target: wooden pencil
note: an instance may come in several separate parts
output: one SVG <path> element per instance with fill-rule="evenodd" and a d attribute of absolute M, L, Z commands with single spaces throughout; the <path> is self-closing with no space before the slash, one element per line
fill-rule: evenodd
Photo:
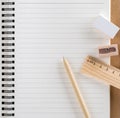
<path fill-rule="evenodd" d="M 91 118 L 90 115 L 90 114 L 84 100 L 79 88 L 77 82 L 76 82 L 74 74 L 72 70 L 68 61 L 66 60 L 68 59 L 63 58 L 63 60 L 64 66 L 66 70 L 72 85 L 78 99 L 80 105 L 84 114 L 85 118 Z"/>

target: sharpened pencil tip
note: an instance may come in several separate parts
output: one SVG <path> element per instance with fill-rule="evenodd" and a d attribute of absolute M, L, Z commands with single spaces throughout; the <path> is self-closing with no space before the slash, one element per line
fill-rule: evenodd
<path fill-rule="evenodd" d="M 63 62 L 65 62 L 65 57 L 63 57 Z"/>

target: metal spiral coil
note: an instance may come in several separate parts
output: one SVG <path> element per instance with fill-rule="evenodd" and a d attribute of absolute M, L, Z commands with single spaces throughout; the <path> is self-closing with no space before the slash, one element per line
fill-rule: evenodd
<path fill-rule="evenodd" d="M 14 97 L 15 91 L 15 66 L 14 68 L 15 60 L 15 2 L 6 0 L 3 0 L 1 3 L 1 25 L 2 23 L 1 30 L 2 28 L 1 33 L 2 37 L 1 38 L 2 43 L 1 44 L 2 47 L 1 52 L 2 55 L 1 56 L 2 60 L 1 61 L 2 65 L 1 70 L 2 70 L 1 74 L 2 78 L 1 79 L 2 83 L 1 85 L 2 89 L 1 92 L 2 96 L 1 97 L 2 101 L 1 103 L 2 109 L 1 116 L 4 117 L 14 117 L 15 115 L 15 107 L 14 109 L 15 101 L 15 95 Z"/>

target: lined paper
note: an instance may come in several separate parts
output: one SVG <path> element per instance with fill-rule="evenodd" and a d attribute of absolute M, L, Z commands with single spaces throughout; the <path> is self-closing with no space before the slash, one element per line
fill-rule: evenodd
<path fill-rule="evenodd" d="M 93 20 L 101 13 L 105 14 L 109 19 L 109 0 L 100 0 L 102 1 L 94 0 L 60 0 L 62 1 L 54 0 L 16 0 L 16 64 L 16 118 L 67 118 L 65 117 L 74 118 L 83 118 L 83 114 L 76 98 L 75 94 L 73 90 L 70 82 L 66 75 L 62 61 L 63 56 L 67 58 L 71 64 L 75 74 L 78 83 L 89 110 L 91 114 L 92 118 L 109 118 L 109 87 L 92 79 L 85 77 L 80 74 L 80 68 L 83 61 L 86 56 L 89 55 L 97 56 L 97 50 L 98 46 L 109 43 L 109 39 L 105 35 L 100 32 L 97 32 L 92 25 Z M 105 60 L 109 62 L 107 58 Z"/>

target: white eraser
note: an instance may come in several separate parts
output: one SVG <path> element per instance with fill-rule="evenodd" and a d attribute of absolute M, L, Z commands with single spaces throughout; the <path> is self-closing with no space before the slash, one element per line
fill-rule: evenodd
<path fill-rule="evenodd" d="M 94 23 L 94 27 L 103 32 L 107 35 L 112 38 L 114 38 L 118 31 L 119 31 L 119 27 L 114 24 L 111 22 L 110 22 L 102 16 L 100 14 L 99 18 L 98 16 Z"/>

